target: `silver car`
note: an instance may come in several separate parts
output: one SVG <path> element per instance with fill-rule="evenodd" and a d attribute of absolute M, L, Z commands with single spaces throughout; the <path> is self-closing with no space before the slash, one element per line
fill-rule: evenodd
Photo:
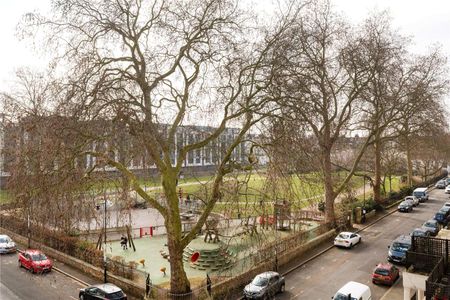
<path fill-rule="evenodd" d="M 444 180 L 439 180 L 435 185 L 436 188 L 441 189 L 445 189 L 446 185 L 446 181 Z"/>
<path fill-rule="evenodd" d="M 16 245 L 8 235 L 0 235 L 0 253 L 15 253 L 17 249 Z"/>
<path fill-rule="evenodd" d="M 276 293 L 280 292 L 284 292 L 285 288 L 285 280 L 283 276 L 276 272 L 270 271 L 259 274 L 255 277 L 251 283 L 247 285 L 244 289 L 244 299 L 271 299 Z"/>
<path fill-rule="evenodd" d="M 418 198 L 414 196 L 408 196 L 406 197 L 405 197 L 404 201 L 412 201 L 414 207 L 418 206 L 420 202 Z"/>

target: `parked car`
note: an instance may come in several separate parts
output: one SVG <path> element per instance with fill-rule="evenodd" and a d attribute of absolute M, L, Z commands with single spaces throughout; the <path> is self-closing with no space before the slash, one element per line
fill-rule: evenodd
<path fill-rule="evenodd" d="M 447 177 L 445 180 L 447 186 L 450 185 L 450 177 Z"/>
<path fill-rule="evenodd" d="M 401 263 L 405 263 L 406 257 L 406 253 L 411 247 L 411 237 L 406 235 L 401 235 L 394 240 L 388 248 L 388 260 L 391 262 Z"/>
<path fill-rule="evenodd" d="M 413 196 L 408 196 L 404 198 L 404 201 L 410 201 L 412 202 L 414 207 L 418 206 L 420 203 L 419 199 L 417 197 Z"/>
<path fill-rule="evenodd" d="M 421 188 L 416 188 L 413 192 L 413 196 L 414 196 L 418 198 L 420 202 L 424 202 L 428 200 L 428 191 L 426 187 L 419 187 Z"/>
<path fill-rule="evenodd" d="M 399 278 L 400 274 L 399 273 L 399 269 L 393 265 L 389 263 L 379 263 L 374 270 L 372 274 L 372 282 L 375 284 L 380 284 L 393 285 L 395 281 Z"/>
<path fill-rule="evenodd" d="M 337 292 L 332 299 L 337 300 L 346 300 L 350 299 L 367 300 L 371 300 L 371 292 L 370 288 L 366 285 L 357 282 L 351 281 L 349 281 L 341 288 Z"/>
<path fill-rule="evenodd" d="M 440 189 L 444 189 L 446 186 L 446 182 L 443 180 L 439 180 L 435 185 L 436 188 Z"/>
<path fill-rule="evenodd" d="M 244 299 L 265 299 L 272 298 L 276 293 L 280 292 L 284 292 L 285 288 L 285 280 L 283 276 L 276 272 L 270 271 L 259 274 L 255 277 L 250 284 L 246 285 L 243 292 L 244 296 Z"/>
<path fill-rule="evenodd" d="M 447 209 L 443 207 L 435 214 L 434 218 L 437 222 L 443 226 L 445 226 L 449 223 L 450 219 L 449 213 L 450 215 L 450 210 Z"/>
<path fill-rule="evenodd" d="M 413 206 L 412 201 L 403 201 L 399 204 L 398 209 L 398 211 L 403 212 L 411 212 L 413 210 Z"/>
<path fill-rule="evenodd" d="M 105 200 L 101 200 L 96 203 L 96 207 L 99 211 L 100 210 L 104 209 L 105 204 Z M 109 208 L 113 206 L 113 202 L 107 199 L 106 202 L 106 208 Z"/>
<path fill-rule="evenodd" d="M 446 185 L 448 186 L 445 188 L 445 193 L 450 193 L 450 185 Z"/>
<path fill-rule="evenodd" d="M 80 289 L 79 294 L 79 299 L 83 300 L 96 299 L 106 299 L 123 300 L 127 300 L 127 295 L 120 288 L 113 284 L 109 283 L 105 283 L 103 284 L 99 284 L 95 285 L 85 288 Z"/>
<path fill-rule="evenodd" d="M 147 203 L 144 199 L 140 198 L 136 198 L 132 203 L 132 208 L 145 209 L 149 208 Z"/>
<path fill-rule="evenodd" d="M 356 233 L 348 232 L 342 232 L 338 234 L 338 235 L 334 240 L 334 245 L 338 247 L 342 247 L 351 248 L 355 245 L 361 242 L 362 239 L 360 235 Z"/>
<path fill-rule="evenodd" d="M 16 252 L 17 248 L 17 247 L 13 240 L 7 235 L 0 235 L 0 254 L 7 253 L 12 253 Z"/>
<path fill-rule="evenodd" d="M 421 228 L 417 228 L 413 230 L 410 235 L 413 236 L 417 236 L 426 237 L 430 236 L 430 232 L 428 230 Z"/>
<path fill-rule="evenodd" d="M 50 272 L 53 266 L 52 262 L 45 254 L 38 250 L 29 249 L 24 251 L 19 251 L 18 261 L 19 267 L 23 267 L 29 270 L 34 273 Z"/>
<path fill-rule="evenodd" d="M 422 226 L 422 228 L 430 232 L 430 235 L 435 236 L 437 235 L 440 229 L 440 227 L 439 223 L 435 220 L 427 220 Z"/>

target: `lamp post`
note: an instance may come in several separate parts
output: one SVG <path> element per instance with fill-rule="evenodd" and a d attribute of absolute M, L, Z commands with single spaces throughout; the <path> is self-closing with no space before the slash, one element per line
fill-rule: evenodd
<path fill-rule="evenodd" d="M 106 225 L 107 207 L 107 202 L 105 198 L 104 203 L 104 283 L 107 283 L 107 266 L 106 255 L 107 237 Z"/>
<path fill-rule="evenodd" d="M 107 283 L 107 270 L 106 251 L 107 241 L 107 237 L 106 232 L 107 234 L 106 227 L 107 206 L 107 202 L 105 198 L 104 200 L 104 238 L 103 257 L 104 275 L 104 283 Z M 100 205 L 98 205 L 96 206 L 97 210 L 100 210 Z"/>
<path fill-rule="evenodd" d="M 278 237 L 278 216 L 279 212 L 277 208 L 276 207 L 275 214 L 275 271 L 278 272 Z"/>

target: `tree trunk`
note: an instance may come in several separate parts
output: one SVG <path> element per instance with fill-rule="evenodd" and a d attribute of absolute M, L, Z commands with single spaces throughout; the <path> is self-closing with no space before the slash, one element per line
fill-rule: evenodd
<path fill-rule="evenodd" d="M 334 202 L 336 197 L 334 192 L 333 185 L 332 172 L 331 155 L 329 150 L 323 148 L 322 161 L 322 169 L 324 178 L 325 198 L 325 222 L 333 224 L 334 226 L 336 222 L 335 217 Z"/>
<path fill-rule="evenodd" d="M 181 230 L 176 229 L 171 227 L 171 225 L 166 222 L 166 226 L 168 230 L 168 245 L 170 264 L 170 289 L 172 294 L 177 294 L 181 295 L 190 293 L 190 283 L 185 272 L 183 262 L 183 250 L 184 250 L 180 244 L 180 239 L 175 238 L 179 236 L 181 238 Z M 184 299 L 179 297 L 176 299 Z"/>
<path fill-rule="evenodd" d="M 183 252 L 184 248 L 181 244 L 182 236 L 182 229 L 179 208 L 179 200 L 176 189 L 177 185 L 177 175 L 171 168 L 169 170 L 162 172 L 162 184 L 166 198 L 168 209 L 168 214 L 165 220 L 165 225 L 167 230 L 168 242 L 168 247 L 170 259 L 170 289 L 172 294 L 186 294 L 190 292 L 190 283 L 185 272 L 183 264 Z"/>
<path fill-rule="evenodd" d="M 406 151 L 407 169 L 407 183 L 408 187 L 411 187 L 413 183 L 412 179 L 413 175 L 413 169 L 412 162 L 410 144 L 409 139 L 410 138 L 406 137 Z"/>
<path fill-rule="evenodd" d="M 381 149 L 382 143 L 380 139 L 379 134 L 377 134 L 374 145 L 375 159 L 374 164 L 375 162 L 374 175 L 373 188 L 374 200 L 377 204 L 381 202 L 381 192 L 380 194 L 381 188 L 380 190 L 381 184 Z"/>

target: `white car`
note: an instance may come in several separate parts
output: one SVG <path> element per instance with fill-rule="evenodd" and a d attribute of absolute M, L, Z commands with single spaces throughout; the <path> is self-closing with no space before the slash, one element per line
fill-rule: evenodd
<path fill-rule="evenodd" d="M 338 235 L 334 240 L 334 245 L 338 247 L 342 247 L 351 248 L 355 245 L 361 242 L 361 237 L 359 234 L 350 232 L 342 232 L 338 234 Z"/>
<path fill-rule="evenodd" d="M 332 299 L 337 300 L 346 300 L 350 299 L 367 300 L 372 300 L 370 287 L 366 285 L 357 282 L 351 281 L 350 281 L 342 287 L 335 295 Z"/>
<path fill-rule="evenodd" d="M 412 201 L 414 207 L 418 206 L 420 202 L 418 198 L 414 196 L 408 196 L 403 200 L 408 201 Z"/>
<path fill-rule="evenodd" d="M 104 209 L 105 203 L 105 201 L 104 200 L 100 200 L 96 205 L 98 210 L 103 209 Z M 113 206 L 113 202 L 108 199 L 106 201 L 106 208 L 109 208 Z"/>
<path fill-rule="evenodd" d="M 448 186 L 445 188 L 445 193 L 450 193 L 450 185 L 446 185 Z"/>
<path fill-rule="evenodd" d="M 15 253 L 17 249 L 17 247 L 16 245 L 8 235 L 0 235 L 0 252 L 1 254 L 6 253 Z"/>

